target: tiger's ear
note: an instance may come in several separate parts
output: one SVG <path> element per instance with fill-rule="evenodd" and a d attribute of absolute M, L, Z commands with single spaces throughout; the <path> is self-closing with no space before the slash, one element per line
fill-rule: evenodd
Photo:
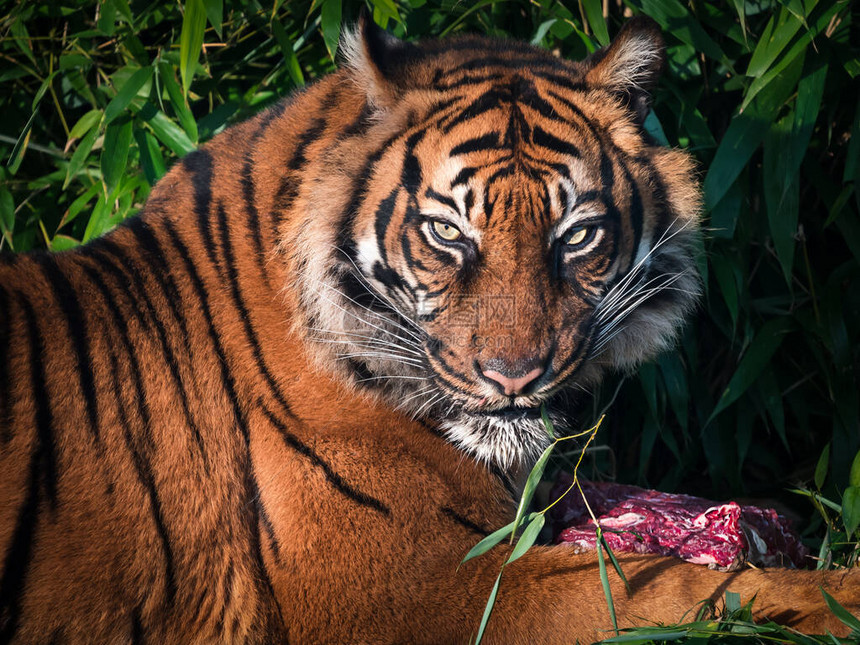
<path fill-rule="evenodd" d="M 650 17 L 638 16 L 628 21 L 609 45 L 597 51 L 584 61 L 587 67 L 585 79 L 588 85 L 609 89 L 623 96 L 641 124 L 647 116 L 651 106 L 651 93 L 655 86 L 665 65 L 665 46 L 659 26 Z"/>
<path fill-rule="evenodd" d="M 418 47 L 400 40 L 380 27 L 374 22 L 367 9 L 363 6 L 356 27 L 344 35 L 342 48 L 345 53 L 347 66 L 352 70 L 355 79 L 364 89 L 370 103 L 376 107 L 384 109 L 393 103 L 408 86 L 409 69 L 422 55 Z"/>

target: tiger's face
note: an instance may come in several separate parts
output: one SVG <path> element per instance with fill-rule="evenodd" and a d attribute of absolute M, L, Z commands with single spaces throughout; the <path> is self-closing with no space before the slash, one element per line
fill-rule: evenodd
<path fill-rule="evenodd" d="M 605 367 L 630 368 L 668 345 L 695 296 L 697 281 L 690 253 L 696 233 L 697 193 L 685 154 L 653 146 L 643 132 L 642 119 L 648 105 L 647 92 L 661 66 L 662 45 L 650 24 L 627 27 L 609 49 L 582 64 L 567 63 L 538 50 L 477 39 L 410 47 L 366 25 L 353 47 L 356 69 L 372 69 L 372 92 L 385 93 L 375 126 L 377 139 L 385 141 L 364 166 L 360 196 L 328 252 L 335 264 L 313 291 L 324 341 L 337 344 L 336 357 L 346 361 L 354 383 L 378 391 L 408 413 L 439 422 L 451 440 L 477 456 L 504 467 L 533 458 L 549 439 L 539 412 L 544 404 L 552 416 L 558 412 L 554 403 L 568 390 L 593 384 Z M 403 69 L 388 82 L 373 56 L 389 62 L 399 55 L 422 67 L 410 78 Z"/>

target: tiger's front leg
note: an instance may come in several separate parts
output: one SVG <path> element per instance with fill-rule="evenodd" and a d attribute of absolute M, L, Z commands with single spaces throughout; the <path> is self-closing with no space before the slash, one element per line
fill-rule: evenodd
<path fill-rule="evenodd" d="M 860 571 L 805 571 L 782 569 L 748 569 L 732 573 L 719 572 L 673 558 L 619 553 L 618 559 L 630 585 L 630 593 L 608 565 L 619 628 L 693 620 L 700 601 L 709 599 L 718 603 L 727 591 L 739 592 L 743 603 L 755 597 L 754 614 L 757 621 L 773 620 L 806 633 L 824 634 L 826 630 L 846 637 L 848 630 L 828 609 L 819 589 L 823 588 L 856 615 L 860 608 Z M 614 635 L 600 579 L 596 552 L 574 555 L 564 547 L 545 547 L 533 549 L 506 569 L 484 643 L 530 643 L 593 642 Z M 484 583 L 496 574 L 501 557 L 497 554 L 494 564 L 475 574 L 484 578 Z M 480 621 L 480 610 L 475 612 L 474 626 Z"/>
<path fill-rule="evenodd" d="M 270 541 L 263 553 L 293 642 L 356 642 L 465 643 L 476 634 L 488 596 L 511 547 L 505 543 L 461 566 L 462 558 L 483 535 L 509 522 L 513 514 L 510 494 L 495 473 L 458 454 L 452 446 L 422 426 L 388 429 L 385 442 L 334 429 L 313 442 L 313 455 L 298 453 L 286 443 L 260 457 L 261 481 L 269 483 L 263 498 L 272 518 L 278 545 Z M 704 599 L 719 601 L 727 590 L 740 593 L 744 603 L 756 595 L 756 617 L 776 620 L 808 632 L 844 634 L 846 628 L 827 610 L 819 584 L 851 611 L 860 611 L 860 571 L 818 572 L 775 569 L 722 573 L 675 559 L 653 556 L 623 555 L 618 558 L 632 588 L 629 594 L 610 566 L 610 578 L 620 627 L 677 621 Z M 590 642 L 611 636 L 611 623 L 600 580 L 596 553 L 575 554 L 565 546 L 535 547 L 506 568 L 484 642 L 508 644 L 525 643 Z M 267 468 L 277 468 L 278 477 L 265 476 Z M 276 501 L 283 494 L 290 503 Z"/>

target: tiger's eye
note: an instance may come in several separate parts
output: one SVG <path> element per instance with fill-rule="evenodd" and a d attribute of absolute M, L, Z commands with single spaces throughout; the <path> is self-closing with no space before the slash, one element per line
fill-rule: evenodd
<path fill-rule="evenodd" d="M 462 235 L 461 231 L 452 225 L 446 222 L 437 220 L 432 223 L 432 226 L 435 234 L 445 241 L 457 241 Z"/>
<path fill-rule="evenodd" d="M 588 236 L 589 230 L 587 227 L 581 227 L 575 229 L 569 234 L 565 243 L 570 246 L 575 246 L 582 243 Z"/>

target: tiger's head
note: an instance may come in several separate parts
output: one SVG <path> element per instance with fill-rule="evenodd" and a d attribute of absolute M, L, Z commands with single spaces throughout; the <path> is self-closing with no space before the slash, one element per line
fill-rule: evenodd
<path fill-rule="evenodd" d="M 593 384 L 607 367 L 628 370 L 670 345 L 699 291 L 693 256 L 698 232 L 699 195 L 688 154 L 655 145 L 642 127 L 664 59 L 661 35 L 652 20 L 641 18 L 628 22 L 611 44 L 582 62 L 569 62 L 525 44 L 471 36 L 410 44 L 398 40 L 364 19 L 346 41 L 346 77 L 364 95 L 363 125 L 329 149 L 326 165 L 333 170 L 318 180 L 304 207 L 315 213 L 295 244 L 302 268 L 297 279 L 305 332 L 326 360 L 356 385 L 376 392 L 409 414 L 439 423 L 449 439 L 479 458 L 506 468 L 534 457 L 549 441 L 539 413 L 543 403 L 551 413 L 563 393 Z"/>

